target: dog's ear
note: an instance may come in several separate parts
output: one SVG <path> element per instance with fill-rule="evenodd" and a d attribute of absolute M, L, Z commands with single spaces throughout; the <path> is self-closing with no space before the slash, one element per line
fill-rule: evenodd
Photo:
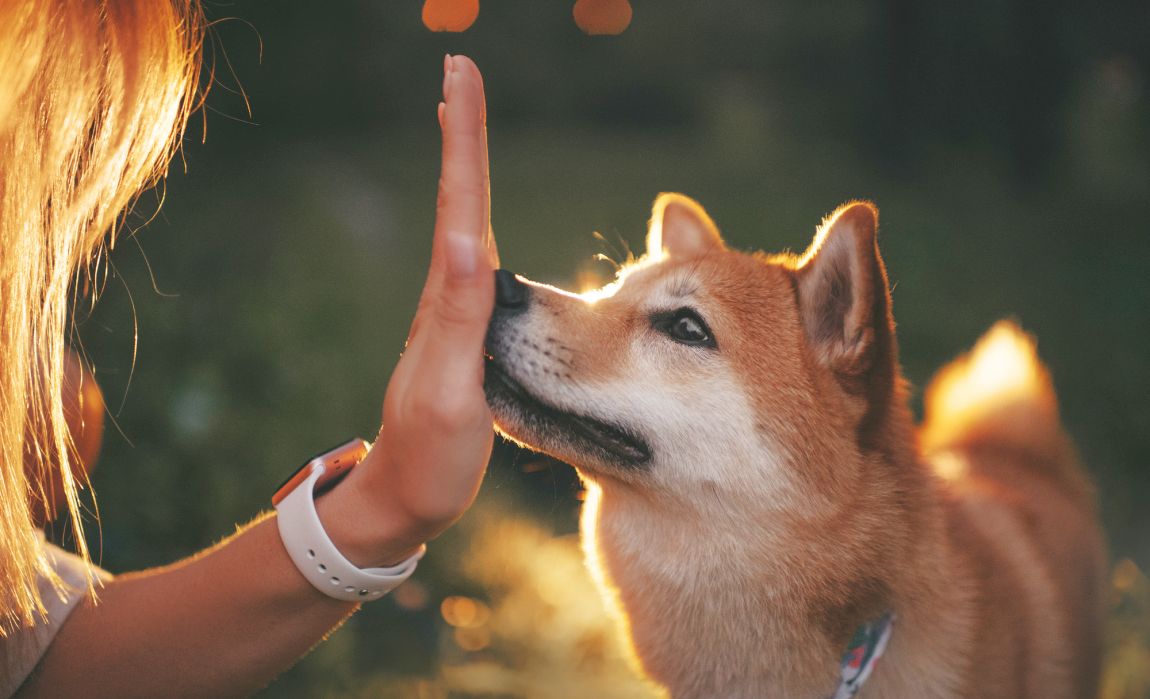
<path fill-rule="evenodd" d="M 871 203 L 853 202 L 841 207 L 825 220 L 809 249 L 799 261 L 796 270 L 800 314 L 808 339 L 819 361 L 843 378 L 860 377 L 875 367 L 876 359 L 891 346 L 892 323 L 886 273 L 876 242 L 878 211 Z"/>
<path fill-rule="evenodd" d="M 723 243 L 717 227 L 701 205 L 691 198 L 681 194 L 665 193 L 659 195 L 654 204 L 647 240 L 647 254 L 655 257 L 666 255 L 672 258 L 685 259 L 700 257 L 713 248 L 723 249 Z"/>

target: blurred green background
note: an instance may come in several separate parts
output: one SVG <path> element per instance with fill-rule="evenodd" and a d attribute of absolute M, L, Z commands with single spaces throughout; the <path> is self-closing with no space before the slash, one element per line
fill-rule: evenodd
<path fill-rule="evenodd" d="M 574 26 L 571 0 L 484 0 L 478 22 L 464 35 L 432 34 L 420 24 L 420 1 L 250 2 L 210 3 L 216 78 L 206 112 L 193 120 L 159 214 L 138 236 L 119 239 L 99 305 L 77 312 L 78 330 L 114 415 L 94 480 L 101 522 L 91 539 L 113 572 L 166 563 L 206 546 L 267 507 L 271 491 L 304 457 L 353 435 L 374 436 L 386 380 L 400 352 L 428 260 L 439 158 L 436 112 L 444 52 L 473 56 L 487 78 L 494 222 L 504 266 L 537 280 L 573 287 L 612 273 L 592 256 L 640 249 L 650 204 L 659 191 L 679 190 L 700 199 L 736 247 L 803 250 L 821 217 L 849 198 L 872 198 L 883 212 L 880 241 L 891 276 L 905 372 L 917 388 L 1000 317 L 1015 317 L 1035 336 L 1059 390 L 1065 420 L 1099 486 L 1117 572 L 1108 697 L 1138 697 L 1150 685 L 1146 643 L 1150 597 L 1140 571 L 1150 566 L 1150 366 L 1146 348 L 1150 338 L 1150 5 L 1144 2 L 837 0 L 635 1 L 632 26 L 619 37 L 587 37 Z M 575 549 L 578 485 L 569 469 L 500 444 L 476 509 L 436 544 L 405 593 L 372 605 L 266 692 L 269 697 L 641 696 L 646 690 L 630 679 Z M 148 194 L 128 225 L 143 225 L 159 195 Z"/>

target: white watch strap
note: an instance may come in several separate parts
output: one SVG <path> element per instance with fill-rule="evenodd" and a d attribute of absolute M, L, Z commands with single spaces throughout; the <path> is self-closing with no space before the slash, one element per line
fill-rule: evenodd
<path fill-rule="evenodd" d="M 286 550 L 301 573 L 316 589 L 333 598 L 348 601 L 367 601 L 377 599 L 393 589 L 410 577 L 426 550 L 425 546 L 399 565 L 383 568 L 358 568 L 340 553 L 323 528 L 314 504 L 314 486 L 325 470 L 323 464 L 312 462 L 310 475 L 276 505 L 279 532 Z"/>

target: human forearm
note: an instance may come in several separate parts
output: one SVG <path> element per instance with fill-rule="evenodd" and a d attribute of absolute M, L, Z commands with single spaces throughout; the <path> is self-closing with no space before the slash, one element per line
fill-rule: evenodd
<path fill-rule="evenodd" d="M 19 697 L 61 697 L 248 696 L 286 669 L 353 611 L 354 605 L 322 596 L 299 574 L 280 542 L 274 518 L 269 516 L 207 552 L 170 566 L 119 577 L 101 591 L 98 604 L 84 599 L 64 625 Z"/>

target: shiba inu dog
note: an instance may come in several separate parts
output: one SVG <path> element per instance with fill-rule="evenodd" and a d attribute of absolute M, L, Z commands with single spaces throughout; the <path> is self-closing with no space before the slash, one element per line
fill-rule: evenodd
<path fill-rule="evenodd" d="M 1009 322 L 996 325 L 969 355 L 946 367 L 928 388 L 926 424 L 915 430 L 899 366 L 887 276 L 876 243 L 877 209 L 865 201 L 845 204 L 824 221 L 808 251 L 802 256 L 747 254 L 726 248 L 714 223 L 695 201 L 667 193 L 655 202 L 646 254 L 600 291 L 579 296 L 497 272 L 497 307 L 488 334 L 486 390 L 499 430 L 511 439 L 575 465 L 589 490 L 581 521 L 585 553 L 598 583 L 619 612 L 643 671 L 677 698 L 847 697 L 860 690 L 863 697 L 1090 698 L 1098 681 L 1105 554 L 1091 487 L 1059 422 L 1053 388 L 1030 339 Z"/>

